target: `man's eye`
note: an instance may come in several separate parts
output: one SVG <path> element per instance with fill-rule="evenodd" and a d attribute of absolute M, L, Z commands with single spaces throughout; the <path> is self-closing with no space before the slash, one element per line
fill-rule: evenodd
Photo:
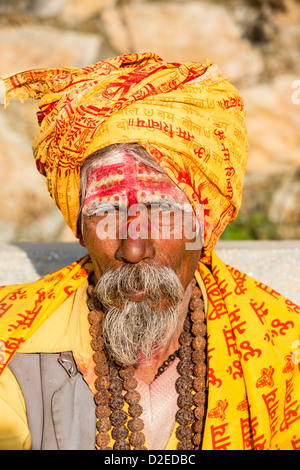
<path fill-rule="evenodd" d="M 99 216 L 103 216 L 109 214 L 111 214 L 117 212 L 118 209 L 115 206 L 111 205 L 105 205 L 107 206 L 97 208 L 95 211 L 94 215 Z"/>
<path fill-rule="evenodd" d="M 164 211 L 169 211 L 173 209 L 173 207 L 169 204 L 160 204 L 160 209 Z"/>
<path fill-rule="evenodd" d="M 158 210 L 164 211 L 168 211 L 172 210 L 172 206 L 170 204 L 164 203 L 154 203 L 156 204 L 151 204 L 151 210 L 155 211 Z"/>
<path fill-rule="evenodd" d="M 182 210 L 181 206 L 176 204 L 162 203 L 158 203 L 156 204 L 151 204 L 151 210 L 154 211 L 169 212 L 174 211 L 180 211 Z"/>

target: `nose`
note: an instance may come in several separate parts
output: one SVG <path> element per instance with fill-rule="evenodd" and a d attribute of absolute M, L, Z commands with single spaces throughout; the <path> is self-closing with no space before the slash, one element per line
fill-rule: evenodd
<path fill-rule="evenodd" d="M 115 253 L 115 258 L 121 261 L 128 263 L 138 263 L 143 260 L 152 259 L 155 257 L 155 248 L 151 239 L 147 237 L 131 237 L 127 231 L 127 235 L 125 238 L 119 239 L 119 244 L 117 249 Z"/>

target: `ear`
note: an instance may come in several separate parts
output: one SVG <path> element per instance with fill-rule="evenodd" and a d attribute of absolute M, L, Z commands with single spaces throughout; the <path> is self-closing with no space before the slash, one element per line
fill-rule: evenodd
<path fill-rule="evenodd" d="M 82 235 L 79 240 L 80 245 L 83 247 L 85 247 L 85 244 L 83 240 Z"/>

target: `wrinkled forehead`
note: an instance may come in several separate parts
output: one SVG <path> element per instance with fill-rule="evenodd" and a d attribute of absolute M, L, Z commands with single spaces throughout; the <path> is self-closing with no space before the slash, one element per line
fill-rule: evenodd
<path fill-rule="evenodd" d="M 96 201 L 101 202 L 124 200 L 126 199 L 130 203 L 142 202 L 150 198 L 173 199 L 179 202 L 186 202 L 188 201 L 185 195 L 171 180 L 168 176 L 149 166 L 143 162 L 138 161 L 126 151 L 123 154 L 103 159 L 99 165 L 88 172 L 87 179 L 85 205 Z"/>

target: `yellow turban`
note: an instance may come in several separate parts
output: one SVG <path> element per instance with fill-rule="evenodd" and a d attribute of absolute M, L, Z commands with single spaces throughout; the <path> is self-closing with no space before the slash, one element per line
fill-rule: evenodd
<path fill-rule="evenodd" d="M 51 70 L 32 70 L 4 78 L 7 104 L 13 96 L 24 102 L 28 98 L 41 98 L 38 115 L 40 133 L 34 141 L 33 148 L 38 170 L 47 177 L 47 184 L 49 191 L 68 224 L 76 235 L 79 200 L 80 165 L 92 153 L 112 143 L 137 142 L 144 146 L 175 183 L 187 196 L 194 207 L 200 204 L 204 207 L 204 254 L 212 250 L 227 224 L 235 219 L 240 205 L 248 147 L 242 99 L 236 89 L 219 70 L 217 66 L 208 61 L 204 64 L 196 63 L 167 63 L 153 53 L 127 55 L 103 61 L 84 69 L 66 68 Z"/>

